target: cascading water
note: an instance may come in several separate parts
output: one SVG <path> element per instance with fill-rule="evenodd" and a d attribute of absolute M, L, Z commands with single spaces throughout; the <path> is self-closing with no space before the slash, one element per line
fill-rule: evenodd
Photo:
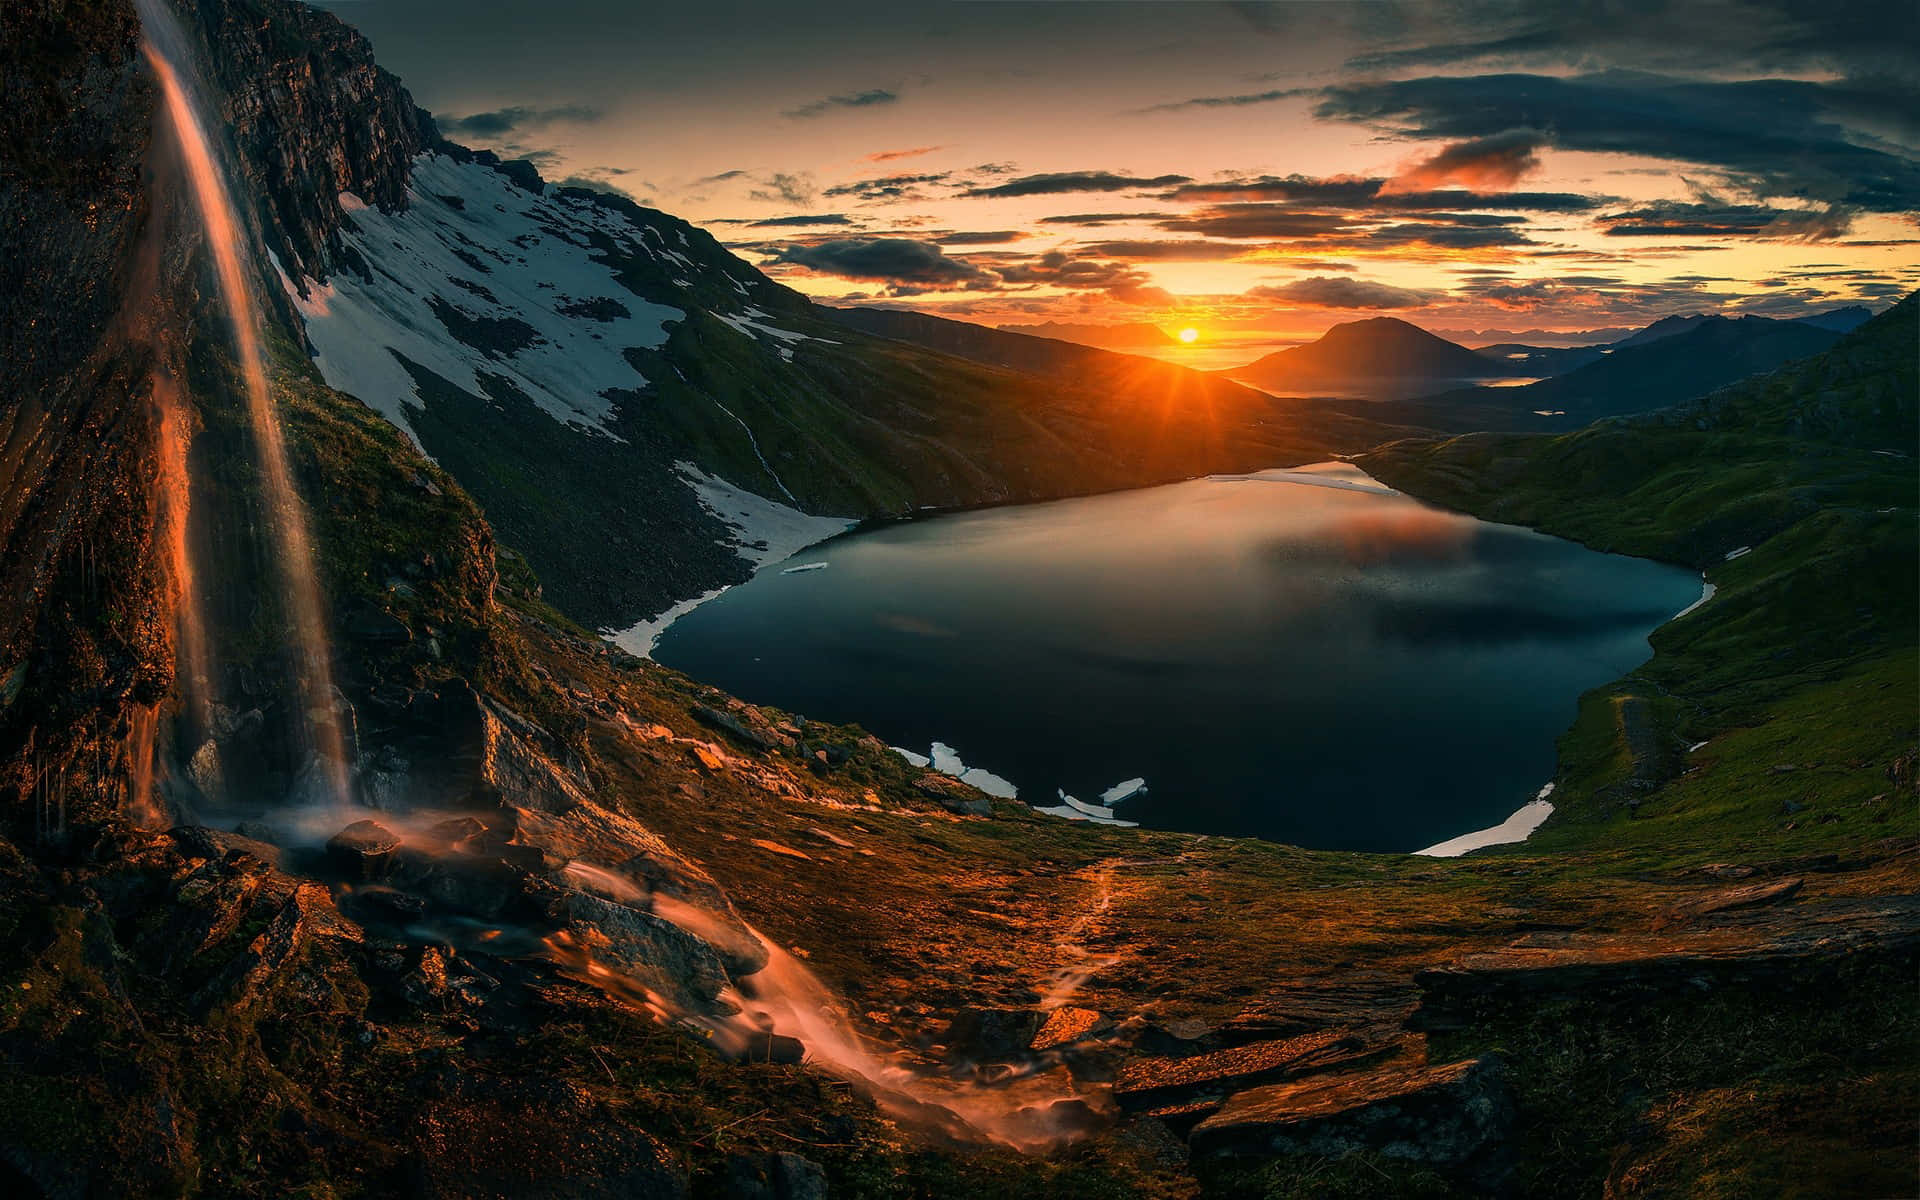
<path fill-rule="evenodd" d="M 161 88 L 167 113 L 215 267 L 220 296 L 229 318 L 257 458 L 268 531 L 274 547 L 282 602 L 297 660 L 294 676 L 300 700 L 297 727 L 303 730 L 323 795 L 300 797 L 344 808 L 351 800 L 346 743 L 334 697 L 331 657 L 306 510 L 292 479 L 280 419 L 269 388 L 253 292 L 243 264 L 242 233 L 220 167 L 180 68 L 188 61 L 189 43 L 162 0 L 135 0 L 146 37 L 142 50 Z M 204 636 L 196 629 L 183 628 L 181 642 L 189 675 L 205 680 Z M 192 584 L 183 540 L 176 557 L 177 583 Z M 189 615 L 194 608 L 190 596 L 181 608 Z"/>

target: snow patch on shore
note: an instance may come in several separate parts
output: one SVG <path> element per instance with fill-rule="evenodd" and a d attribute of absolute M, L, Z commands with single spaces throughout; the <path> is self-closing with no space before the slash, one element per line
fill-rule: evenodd
<path fill-rule="evenodd" d="M 757 568 L 785 560 L 809 546 L 841 534 L 857 523 L 854 518 L 812 516 L 798 509 L 761 496 L 708 473 L 685 461 L 675 464 L 679 474 L 695 492 L 703 507 L 733 531 L 732 545 L 738 555 Z"/>
<path fill-rule="evenodd" d="M 1679 620 L 1694 612 L 1712 599 L 1716 592 L 1716 585 L 1703 579 L 1703 590 L 1700 598 L 1670 618 L 1668 623 Z"/>
<path fill-rule="evenodd" d="M 1498 825 L 1468 833 L 1415 852 L 1419 856 L 1440 857 L 1457 857 L 1470 851 L 1489 846 L 1522 842 L 1552 814 L 1554 807 L 1547 798 L 1552 794 L 1555 784 L 1550 782 L 1543 786 L 1534 798 Z"/>
<path fill-rule="evenodd" d="M 729 543 L 739 557 L 758 570 L 787 559 L 808 546 L 840 534 L 856 523 L 851 518 L 817 517 L 760 496 L 706 473 L 688 462 L 675 464 L 683 480 L 693 489 L 701 504 L 730 530 Z M 676 620 L 728 590 L 729 584 L 677 603 L 664 612 L 621 630 L 602 630 L 602 634 L 630 653 L 650 658 L 659 639 Z M 816 569 L 823 564 L 805 564 L 800 570 Z"/>

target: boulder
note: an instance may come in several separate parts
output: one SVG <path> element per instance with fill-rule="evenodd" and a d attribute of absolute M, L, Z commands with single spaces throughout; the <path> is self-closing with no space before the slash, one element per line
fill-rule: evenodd
<path fill-rule="evenodd" d="M 1454 1173 L 1484 1174 L 1513 1124 L 1514 1106 L 1501 1059 L 1492 1056 L 1437 1066 L 1401 1062 L 1376 1071 L 1308 1079 L 1257 1087 L 1231 1096 L 1218 1111 L 1199 1122 L 1188 1139 L 1195 1153 L 1217 1155 L 1302 1155 L 1338 1157 L 1354 1153 L 1373 1153 Z"/>
<path fill-rule="evenodd" d="M 972 1061 L 1007 1061 L 1025 1056 L 1044 1023 L 1045 1015 L 1035 1010 L 978 1008 L 963 1010 L 954 1017 L 942 1036 L 950 1057 Z"/>
<path fill-rule="evenodd" d="M 774 750 L 779 745 L 774 739 L 751 727 L 732 715 L 703 705 L 695 705 L 691 711 L 696 720 L 712 728 L 718 729 L 744 744 L 763 750 Z"/>
<path fill-rule="evenodd" d="M 1411 975 L 1352 969 L 1331 975 L 1292 980 L 1278 985 L 1248 1005 L 1221 1027 L 1220 1034 L 1230 1042 L 1293 1036 L 1324 1029 L 1384 1030 L 1399 1026 L 1413 1010 L 1420 995 Z"/>
<path fill-rule="evenodd" d="M 914 787 L 922 795 L 937 802 L 944 808 L 958 815 L 991 816 L 991 800 L 984 794 L 955 778 L 929 771 L 915 780 Z"/>
<path fill-rule="evenodd" d="M 337 869 L 352 879 L 367 881 L 383 879 L 391 873 L 403 844 L 401 837 L 372 819 L 353 822 L 327 841 L 326 848 L 329 861 Z"/>

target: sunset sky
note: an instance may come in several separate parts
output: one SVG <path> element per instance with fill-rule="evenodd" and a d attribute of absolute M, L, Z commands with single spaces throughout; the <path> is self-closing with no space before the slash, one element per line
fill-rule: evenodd
<path fill-rule="evenodd" d="M 324 4 L 360 27 L 452 140 L 534 160 L 548 178 L 609 187 L 704 226 L 780 280 L 821 300 L 901 305 L 984 322 L 1147 321 L 1224 337 L 1239 329 L 1302 337 L 1356 316 L 1392 314 L 1444 332 L 1619 327 L 1701 309 L 1794 316 L 1845 303 L 1883 304 L 1920 284 L 1920 4 L 1835 1 L 1641 0 L 1584 6 L 1500 3 L 970 3 L 640 4 L 611 0 L 329 0 Z"/>

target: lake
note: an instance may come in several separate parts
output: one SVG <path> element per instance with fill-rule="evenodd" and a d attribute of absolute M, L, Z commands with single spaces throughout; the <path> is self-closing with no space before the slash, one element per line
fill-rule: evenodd
<path fill-rule="evenodd" d="M 657 641 L 655 659 L 745 698 L 824 721 L 858 723 L 893 745 L 928 754 L 936 741 L 1014 786 L 1028 803 L 1056 806 L 1060 790 L 1090 803 L 1122 780 L 1145 778 L 1147 792 L 1119 804 L 1115 815 L 1154 828 L 1260 837 L 1314 848 L 1411 851 L 1503 821 L 1553 777 L 1555 739 L 1571 724 L 1578 696 L 1648 658 L 1647 633 L 1701 596 L 1698 574 L 1436 509 L 1389 490 L 1340 463 L 1061 501 L 945 515 L 859 531 L 803 551 L 679 618 Z"/>

